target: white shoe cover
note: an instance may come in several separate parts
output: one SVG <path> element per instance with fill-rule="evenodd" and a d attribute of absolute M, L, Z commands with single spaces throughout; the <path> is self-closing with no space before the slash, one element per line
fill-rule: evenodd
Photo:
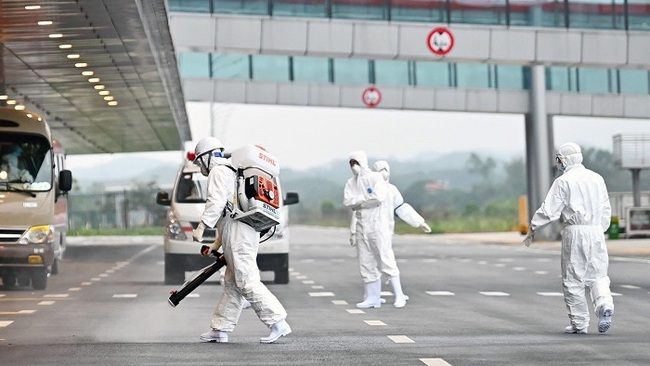
<path fill-rule="evenodd" d="M 268 337 L 264 337 L 260 338 L 260 343 L 264 343 L 267 344 L 275 342 L 278 339 L 291 333 L 292 331 L 289 325 L 285 320 L 282 320 L 277 323 L 271 326 L 271 332 Z"/>
<path fill-rule="evenodd" d="M 612 320 L 613 310 L 610 308 L 605 308 L 603 305 L 599 311 L 598 317 L 599 317 L 598 329 L 599 333 L 604 333 L 608 331 L 611 326 Z"/>
<path fill-rule="evenodd" d="M 572 326 L 574 325 L 570 325 L 566 327 L 565 326 L 564 332 L 568 334 L 587 334 L 588 332 L 587 328 L 583 329 L 576 329 Z"/>
<path fill-rule="evenodd" d="M 211 330 L 211 331 L 201 334 L 200 339 L 206 342 L 227 343 L 228 341 L 228 335 L 226 332 L 222 332 L 217 330 Z"/>

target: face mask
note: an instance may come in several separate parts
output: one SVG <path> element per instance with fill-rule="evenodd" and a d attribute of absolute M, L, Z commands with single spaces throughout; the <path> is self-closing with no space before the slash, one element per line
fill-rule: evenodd
<path fill-rule="evenodd" d="M 203 166 L 201 166 L 201 174 L 207 177 L 209 174 L 208 170 Z"/>
<path fill-rule="evenodd" d="M 556 167 L 559 172 L 563 173 L 565 171 L 566 167 L 562 164 L 562 160 L 558 157 L 556 157 Z"/>
<path fill-rule="evenodd" d="M 352 166 L 351 169 L 354 174 L 355 175 L 359 175 L 359 174 L 361 171 L 361 167 L 358 165 L 356 164 Z"/>

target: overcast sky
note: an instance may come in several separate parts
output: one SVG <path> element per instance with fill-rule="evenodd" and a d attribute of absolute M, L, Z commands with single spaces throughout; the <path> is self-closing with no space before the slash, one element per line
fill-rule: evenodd
<path fill-rule="evenodd" d="M 301 170 L 325 164 L 335 159 L 347 159 L 351 151 L 364 150 L 372 157 L 394 160 L 405 160 L 427 152 L 446 153 L 456 151 L 488 151 L 509 156 L 516 155 L 523 156 L 525 149 L 524 120 L 522 115 L 434 112 L 363 109 L 300 107 L 232 104 L 215 104 L 213 109 L 214 131 L 210 129 L 210 103 L 186 103 L 193 138 L 197 140 L 212 133 L 224 143 L 229 150 L 251 143 L 262 145 L 279 159 L 281 166 Z M 650 133 L 650 120 L 577 118 L 573 117 L 555 117 L 554 138 L 557 146 L 565 142 L 572 141 L 584 146 L 595 147 L 612 151 L 612 135 L 619 133 Z M 106 161 L 123 154 L 81 156 L 69 155 L 68 168 Z M 159 152 L 140 155 L 160 159 L 179 159 L 179 152 Z"/>

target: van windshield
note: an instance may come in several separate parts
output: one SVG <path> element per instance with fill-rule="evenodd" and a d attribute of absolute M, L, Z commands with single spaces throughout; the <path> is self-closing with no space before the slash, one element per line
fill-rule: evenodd
<path fill-rule="evenodd" d="M 203 176 L 200 172 L 190 173 L 181 173 L 175 194 L 176 202 L 181 203 L 205 203 L 207 195 L 207 177 Z"/>
<path fill-rule="evenodd" d="M 49 141 L 43 136 L 30 134 L 10 133 L 2 133 L 0 136 L 0 189 L 2 186 L 29 191 L 49 191 L 52 187 L 52 165 Z"/>

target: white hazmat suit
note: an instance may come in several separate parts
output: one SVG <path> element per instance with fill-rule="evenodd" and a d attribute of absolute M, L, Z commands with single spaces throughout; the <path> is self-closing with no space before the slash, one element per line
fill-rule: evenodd
<path fill-rule="evenodd" d="M 351 241 L 355 241 L 357 249 L 361 276 L 364 283 L 364 301 L 356 305 L 360 308 L 379 308 L 381 304 L 381 273 L 376 264 L 381 262 L 380 253 L 389 241 L 388 222 L 382 213 L 381 204 L 386 200 L 388 188 L 386 183 L 379 173 L 373 172 L 368 166 L 368 160 L 364 151 L 356 151 L 350 154 L 350 165 L 354 175 L 346 183 L 344 190 L 344 205 L 352 210 L 356 220 L 355 227 L 352 231 Z M 380 268 L 391 277 L 400 275 L 397 266 L 390 268 Z M 391 260 L 394 262 L 394 255 Z"/>
<path fill-rule="evenodd" d="M 201 340 L 223 343 L 228 341 L 228 333 L 233 331 L 239 319 L 242 309 L 242 298 L 249 302 L 260 320 L 272 329 L 270 336 L 261 338 L 261 343 L 272 343 L 280 337 L 289 334 L 291 330 L 285 319 L 287 314 L 283 306 L 261 281 L 256 261 L 259 243 L 259 234 L 251 226 L 230 217 L 235 189 L 236 174 L 230 164 L 230 160 L 222 157 L 220 151 L 215 154 L 208 152 L 208 158 L 200 156 L 199 144 L 197 145 L 195 162 L 208 172 L 208 190 L 206 206 L 201 218 L 201 225 L 217 228 L 217 235 L 220 240 L 227 265 L 224 280 L 224 289 L 213 315 L 211 322 L 212 331 L 202 334 Z M 194 233 L 195 238 L 200 233 Z"/>
<path fill-rule="evenodd" d="M 603 178 L 598 174 L 582 166 L 583 157 L 579 146 L 573 143 L 568 143 L 561 146 L 555 159 L 564 173 L 554 181 L 544 201 L 531 220 L 529 233 L 525 240 L 525 245 L 530 245 L 536 230 L 554 221 L 560 219 L 564 227 L 561 233 L 562 239 L 561 266 L 565 301 L 571 324 L 564 331 L 568 333 L 586 333 L 589 323 L 589 309 L 585 294 L 585 287 L 589 287 L 594 309 L 599 318 L 598 329 L 601 333 L 606 332 L 611 325 L 611 317 L 614 311 L 613 299 L 610 290 L 610 280 L 608 276 L 608 253 L 604 233 L 608 229 L 611 218 L 611 209 L 607 189 Z"/>

